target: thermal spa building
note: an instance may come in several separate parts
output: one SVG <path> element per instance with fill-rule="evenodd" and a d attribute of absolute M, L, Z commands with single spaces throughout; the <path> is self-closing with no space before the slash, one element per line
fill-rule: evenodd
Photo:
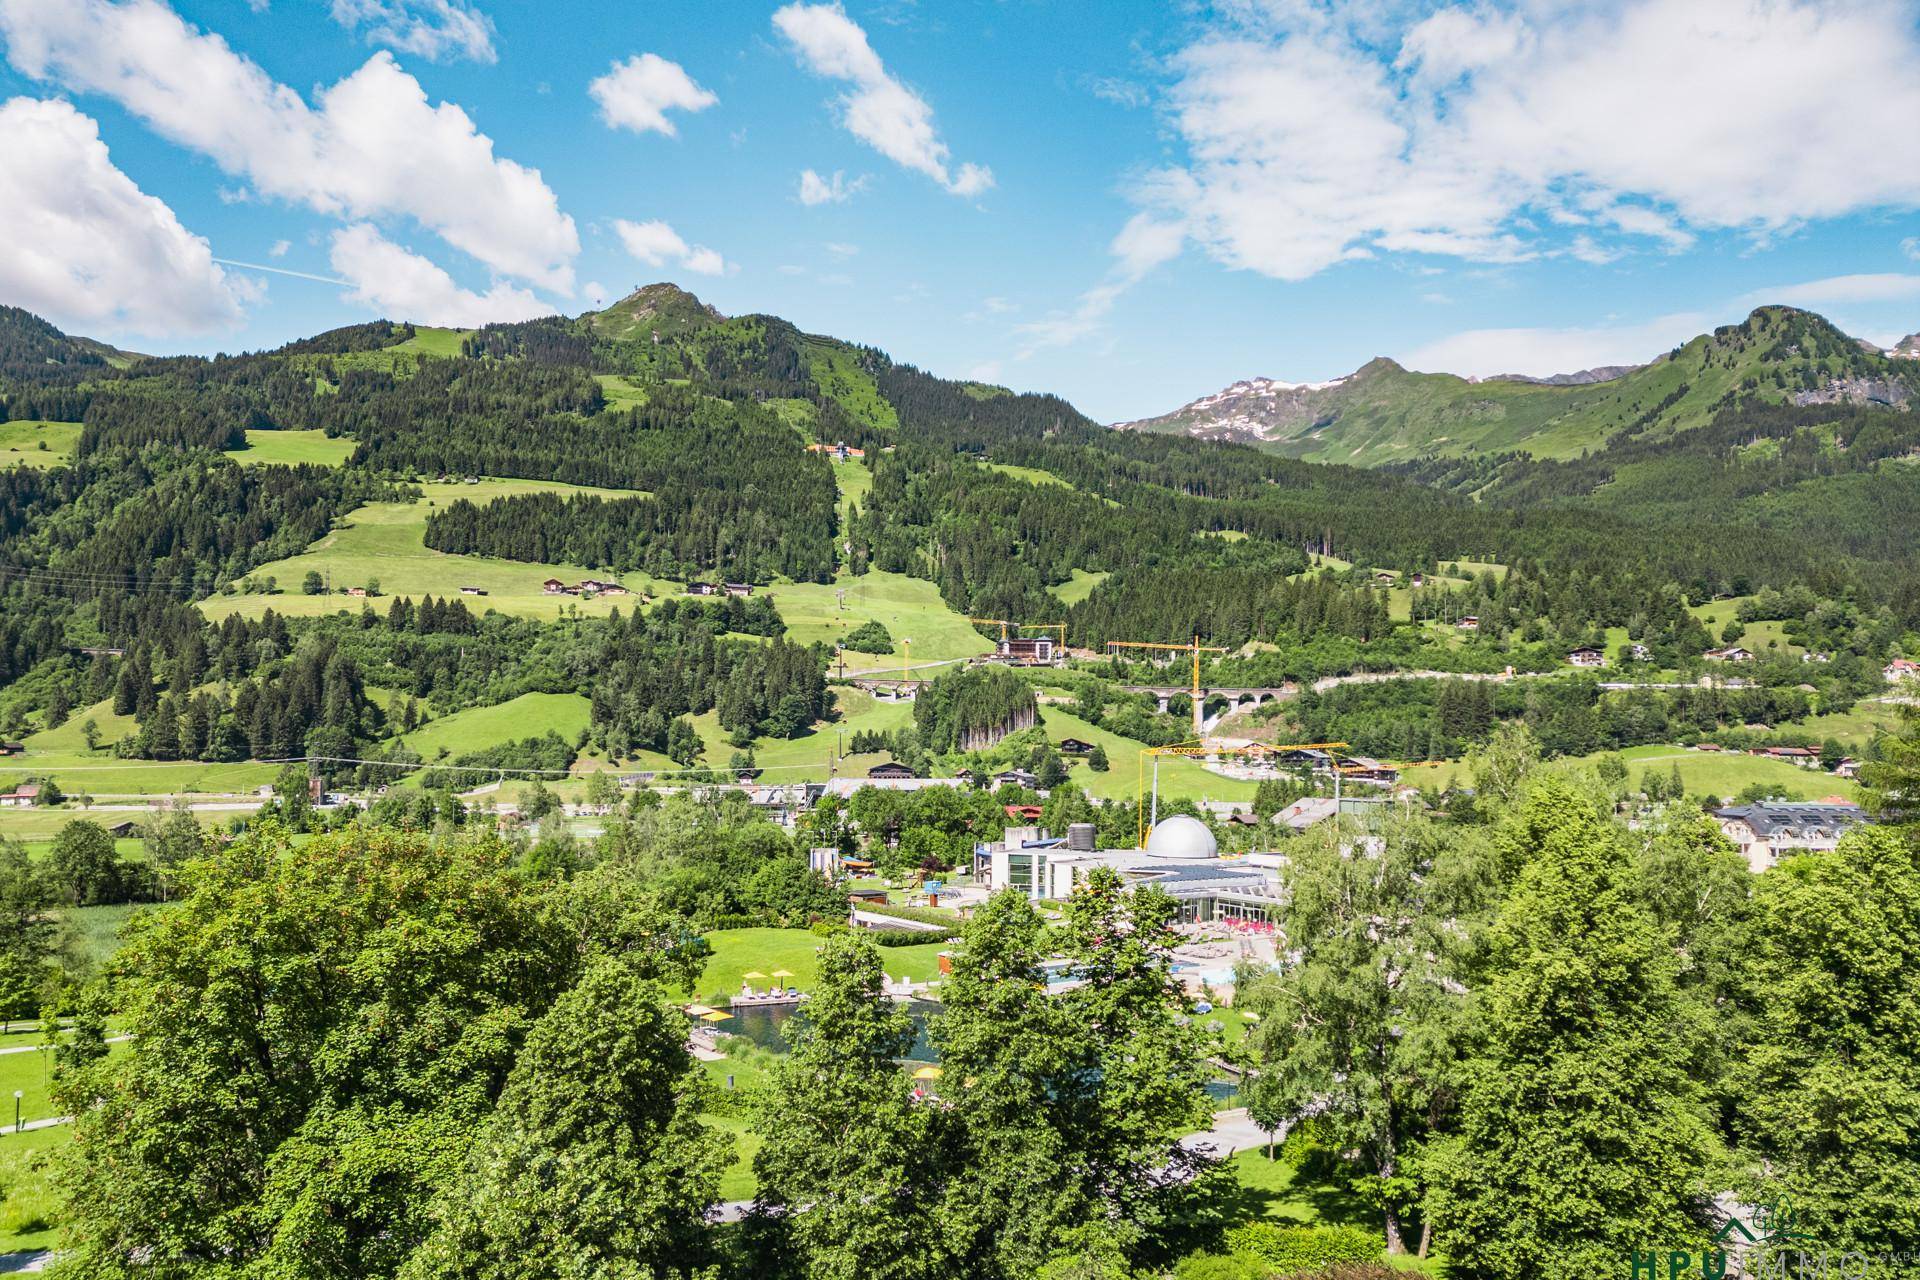
<path fill-rule="evenodd" d="M 1212 832 L 1200 820 L 1176 814 L 1155 825 L 1144 849 L 1096 849 L 1093 824 L 1074 824 L 1064 838 L 1051 836 L 1038 827 L 1008 829 L 1004 841 L 976 847 L 976 877 L 985 878 L 994 891 L 1015 887 L 1033 900 L 1064 899 L 1096 867 L 1111 867 L 1132 883 L 1157 885 L 1180 903 L 1183 922 L 1211 922 L 1217 920 L 1268 921 L 1278 917 L 1278 856 L 1269 853 L 1222 858 Z"/>

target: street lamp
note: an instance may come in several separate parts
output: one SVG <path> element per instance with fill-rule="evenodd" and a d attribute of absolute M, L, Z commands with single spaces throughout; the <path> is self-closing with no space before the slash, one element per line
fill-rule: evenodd
<path fill-rule="evenodd" d="M 21 1114 L 23 1091 L 16 1089 L 13 1094 L 16 1112 L 15 1123 L 15 1129 L 16 1133 L 20 1132 L 22 1127 Z"/>

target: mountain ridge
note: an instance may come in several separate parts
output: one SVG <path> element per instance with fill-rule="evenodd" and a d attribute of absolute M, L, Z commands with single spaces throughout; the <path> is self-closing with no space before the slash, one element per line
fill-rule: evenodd
<path fill-rule="evenodd" d="M 1167 413 L 1113 424 L 1114 428 L 1239 442 L 1310 461 L 1382 466 L 1432 456 L 1514 452 L 1561 459 L 1603 447 L 1619 434 L 1664 433 L 1703 425 L 1716 409 L 1745 394 L 1778 403 L 1906 406 L 1920 396 L 1920 371 L 1904 364 L 1903 356 L 1920 357 L 1920 334 L 1888 353 L 1863 345 L 1815 313 L 1788 307 L 1758 307 L 1742 323 L 1719 327 L 1641 365 L 1604 367 L 1546 377 L 1507 375 L 1482 379 L 1408 370 L 1388 357 L 1376 357 L 1344 377 L 1309 384 L 1246 378 Z"/>

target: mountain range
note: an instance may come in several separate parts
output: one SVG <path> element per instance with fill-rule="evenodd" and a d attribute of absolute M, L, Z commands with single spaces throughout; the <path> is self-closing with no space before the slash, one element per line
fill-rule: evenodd
<path fill-rule="evenodd" d="M 1310 461 L 1372 466 L 1474 454 L 1525 453 L 1541 459 L 1574 458 L 1624 436 L 1654 438 L 1698 427 L 1741 394 L 1772 403 L 1906 406 L 1920 396 L 1920 333 L 1885 351 L 1854 339 L 1814 312 L 1776 306 L 1756 309 L 1744 322 L 1701 335 L 1643 365 L 1606 367 L 1546 378 L 1512 376 L 1475 380 L 1450 374 L 1413 372 L 1388 358 L 1376 358 L 1346 377 L 1315 383 L 1246 379 L 1164 415 L 1115 424 L 1120 429 L 1240 442 Z"/>

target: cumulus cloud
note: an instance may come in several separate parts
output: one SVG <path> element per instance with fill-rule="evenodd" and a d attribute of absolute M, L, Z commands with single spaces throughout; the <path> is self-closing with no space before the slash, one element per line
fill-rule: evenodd
<path fill-rule="evenodd" d="M 512 322 L 553 314 L 555 310 L 527 290 L 498 281 L 484 294 L 461 288 L 446 271 L 428 259 L 388 240 L 369 223 L 356 223 L 333 232 L 329 260 L 334 270 L 352 287 L 347 297 L 388 317 L 438 326 L 470 328 L 493 322 Z"/>
<path fill-rule="evenodd" d="M 1711 321 L 1701 312 L 1669 314 L 1644 323 L 1589 327 L 1480 329 L 1462 332 L 1416 348 L 1399 358 L 1410 369 L 1475 377 L 1516 374 L 1541 377 L 1604 366 L 1642 364 L 1701 333 Z"/>
<path fill-rule="evenodd" d="M 1115 263 L 1103 281 L 1081 294 L 1074 307 L 1019 326 L 1016 331 L 1022 340 L 1019 358 L 1024 360 L 1042 349 L 1070 345 L 1098 332 L 1122 296 L 1156 267 L 1178 255 L 1186 235 L 1182 226 L 1144 211 L 1132 217 L 1108 246 Z"/>
<path fill-rule="evenodd" d="M 1217 261 L 1282 279 L 1302 279 L 1343 261 L 1389 253 L 1424 253 L 1499 263 L 1563 251 L 1597 263 L 1636 249 L 1685 250 L 1701 231 L 1735 231 L 1763 239 L 1811 221 L 1868 209 L 1920 206 L 1920 134 L 1860 122 L 1912 119 L 1920 109 L 1920 43 L 1913 0 L 1826 4 L 1803 0 L 1509 0 L 1396 21 L 1399 7 L 1362 4 L 1239 6 L 1241 20 L 1217 26 L 1174 55 L 1169 117 L 1187 152 L 1183 162 L 1142 174 L 1132 193 L 1139 204 L 1182 226 Z"/>
<path fill-rule="evenodd" d="M 283 239 L 275 241 L 269 248 L 269 256 L 276 258 L 283 258 L 291 247 L 290 241 Z"/>
<path fill-rule="evenodd" d="M 537 171 L 495 155 L 492 142 L 455 103 L 430 104 L 422 85 L 381 51 L 352 74 L 319 92 L 314 106 L 230 48 L 221 37 L 193 29 L 159 0 L 0 0 L 0 26 L 13 66 L 26 75 L 109 96 L 165 137 L 209 156 L 260 193 L 349 219 L 407 216 L 500 274 L 566 292 L 579 246 L 575 225 Z"/>
<path fill-rule="evenodd" d="M 801 203 L 810 207 L 828 203 L 842 203 L 867 187 L 868 179 L 862 176 L 847 180 L 843 171 L 837 170 L 829 177 L 824 177 L 813 169 L 806 169 L 800 174 L 798 196 Z"/>
<path fill-rule="evenodd" d="M 850 85 L 840 99 L 843 125 L 855 136 L 901 166 L 926 175 L 953 194 L 968 197 L 982 193 L 994 185 L 990 168 L 970 162 L 953 165 L 949 148 L 936 130 L 932 108 L 920 95 L 889 73 L 862 30 L 837 3 L 790 3 L 773 14 L 774 27 L 791 43 L 802 63 L 816 75 Z"/>
<path fill-rule="evenodd" d="M 720 253 L 707 247 L 690 244 L 666 222 L 657 220 L 636 223 L 628 220 L 616 220 L 613 226 L 627 252 L 649 266 L 678 266 L 685 270 L 702 275 L 723 275 L 729 266 Z"/>
<path fill-rule="evenodd" d="M 17 97 L 0 106 L 0 206 L 7 218 L 7 248 L 0 256 L 0 295 L 69 329 L 159 335 L 227 328 L 240 322 L 247 286 L 220 270 L 205 239 L 188 232 L 165 202 L 147 194 L 113 164 L 94 120 L 64 102 Z"/>
<path fill-rule="evenodd" d="M 435 61 L 452 56 L 487 63 L 498 61 L 493 42 L 494 29 L 490 18 L 462 0 L 332 0 L 331 11 L 334 20 L 350 30 L 360 30 L 367 40 Z"/>
<path fill-rule="evenodd" d="M 610 127 L 675 136 L 678 130 L 666 114 L 670 109 L 696 113 L 718 103 L 717 96 L 696 83 L 681 65 L 648 52 L 614 63 L 608 72 L 589 83 L 588 92 L 599 105 L 601 118 Z"/>

